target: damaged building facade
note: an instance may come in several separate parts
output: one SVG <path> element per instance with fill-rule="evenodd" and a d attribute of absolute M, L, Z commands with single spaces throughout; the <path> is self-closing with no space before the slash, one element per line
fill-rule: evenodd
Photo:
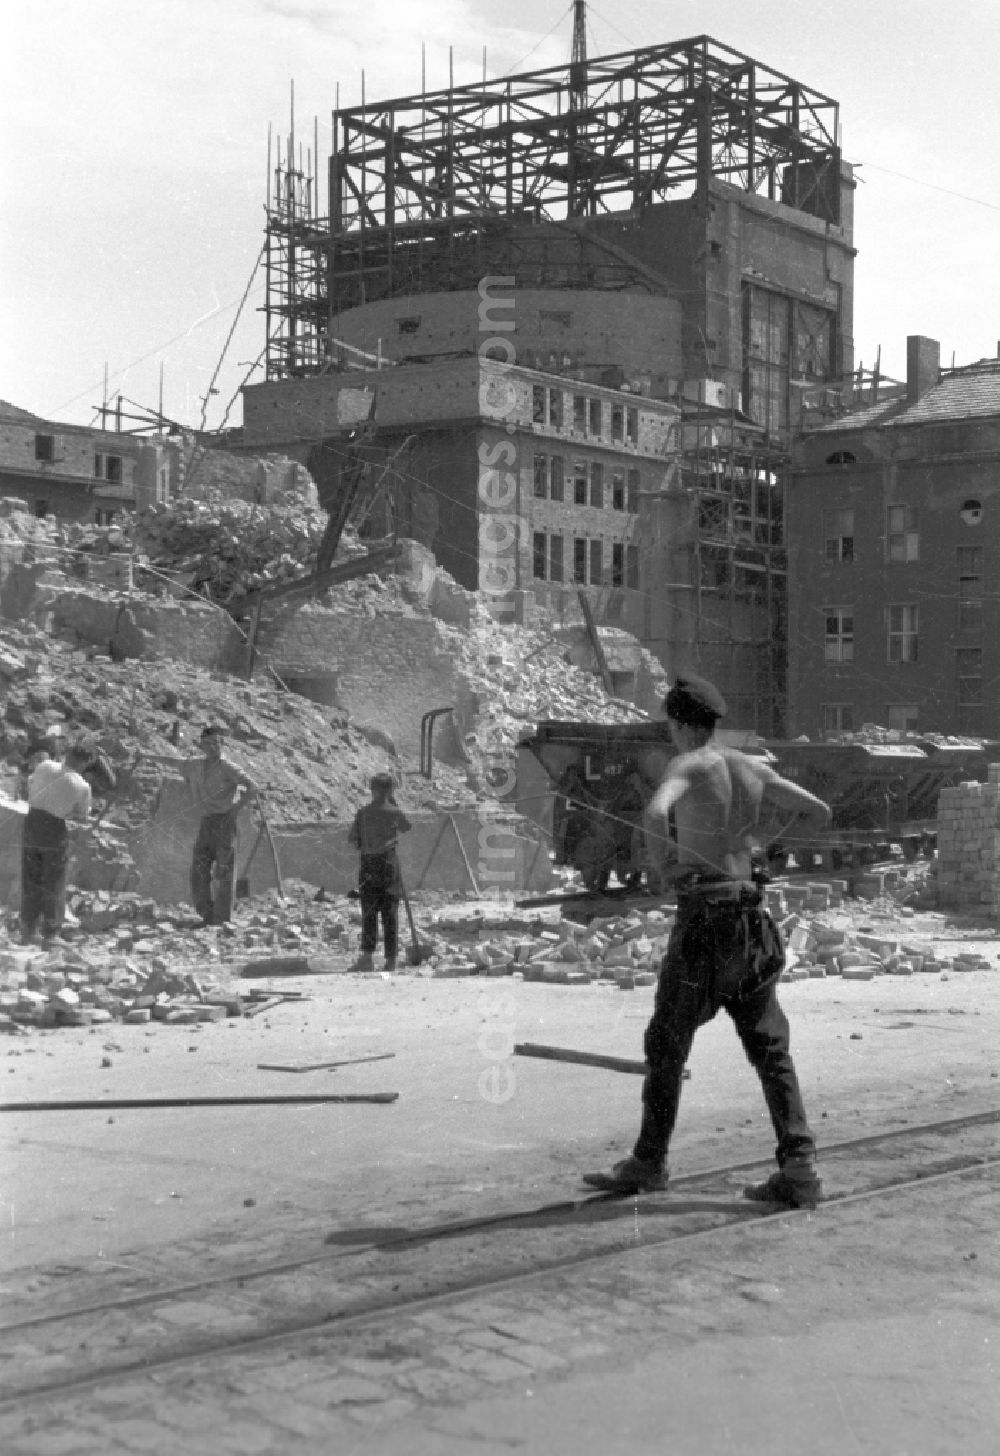
<path fill-rule="evenodd" d="M 121 511 L 131 511 L 169 500 L 178 488 L 179 452 L 176 443 L 146 438 L 123 431 L 59 423 L 44 419 L 0 400 L 0 496 L 22 500 L 36 517 L 54 516 L 63 520 L 108 525 Z"/>
<path fill-rule="evenodd" d="M 299 453 L 318 481 L 335 497 L 350 422 L 335 412 L 339 389 L 371 388 L 375 432 L 369 480 L 391 498 L 397 525 L 429 543 L 460 583 L 478 588 L 497 539 L 481 520 L 493 510 L 518 515 L 512 573 L 497 609 L 521 613 L 533 598 L 571 610 L 583 589 L 600 621 L 634 630 L 672 674 L 687 668 L 712 674 L 730 698 L 735 722 L 774 735 L 784 729 L 787 574 L 783 497 L 790 443 L 803 418 L 803 402 L 832 409 L 853 361 L 853 177 L 840 155 L 838 107 L 830 98 L 705 36 L 603 58 L 575 57 L 564 66 L 335 111 L 326 216 L 291 137 L 268 200 L 268 381 L 244 389 L 244 445 Z M 483 480 L 499 463 L 515 484 L 488 488 L 502 505 L 483 500 Z"/>
<path fill-rule="evenodd" d="M 808 433 L 799 441 L 788 497 L 790 616 L 797 626 L 789 645 L 789 699 L 792 731 L 817 736 L 856 731 L 869 722 L 897 730 L 1000 737 L 1000 614 L 989 584 L 994 570 L 1000 500 L 1000 358 L 942 371 L 938 342 L 910 335 L 906 389 Z"/>

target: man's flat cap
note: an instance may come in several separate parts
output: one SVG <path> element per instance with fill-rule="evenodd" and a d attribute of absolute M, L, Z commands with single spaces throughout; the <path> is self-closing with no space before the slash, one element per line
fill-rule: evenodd
<path fill-rule="evenodd" d="M 665 698 L 663 706 L 667 717 L 682 725 L 694 727 L 711 727 L 727 713 L 727 706 L 722 696 L 714 686 L 706 680 L 690 675 L 677 679 Z"/>

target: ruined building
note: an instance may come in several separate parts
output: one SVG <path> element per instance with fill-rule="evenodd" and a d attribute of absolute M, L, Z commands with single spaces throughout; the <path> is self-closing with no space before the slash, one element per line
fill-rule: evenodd
<path fill-rule="evenodd" d="M 937 340 L 909 337 L 906 393 L 881 399 L 806 434 L 797 445 L 787 507 L 790 577 L 789 708 L 792 731 L 814 735 L 854 731 L 871 722 L 893 729 L 1000 737 L 1000 607 L 989 587 L 995 565 L 1000 515 L 1000 358 L 942 372 Z"/>
<path fill-rule="evenodd" d="M 789 446 L 804 407 L 829 408 L 852 365 L 852 179 L 838 146 L 838 106 L 830 98 L 706 36 L 588 60 L 579 27 L 569 64 L 336 111 L 325 214 L 293 136 L 279 159 L 268 209 L 268 380 L 244 390 L 245 447 L 281 451 L 307 462 L 325 502 L 336 501 L 349 433 L 367 412 L 374 423 L 366 504 L 371 532 L 395 527 L 427 543 L 461 583 L 491 592 L 498 614 L 523 614 L 538 598 L 569 614 L 584 590 L 597 620 L 630 629 L 674 672 L 692 666 L 720 681 L 736 724 L 774 735 L 784 728 L 786 571 L 783 494 Z"/>

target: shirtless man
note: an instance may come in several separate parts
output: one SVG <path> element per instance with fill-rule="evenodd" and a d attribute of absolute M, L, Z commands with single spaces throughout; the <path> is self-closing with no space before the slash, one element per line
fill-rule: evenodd
<path fill-rule="evenodd" d="M 760 761 L 712 741 L 716 722 L 727 708 L 713 685 L 691 676 L 677 681 L 663 702 L 676 754 L 650 806 L 650 816 L 664 824 L 672 810 L 676 827 L 678 862 L 669 872 L 678 889 L 677 919 L 664 957 L 653 1012 L 643 1043 L 648 1070 L 643 1083 L 641 1128 L 632 1153 L 609 1172 L 585 1175 L 585 1183 L 624 1194 L 667 1187 L 666 1152 L 677 1114 L 684 1069 L 696 1030 L 724 1007 L 731 1017 L 746 1054 L 759 1077 L 777 1138 L 778 1171 L 763 1183 L 744 1188 L 746 1198 L 794 1207 L 815 1207 L 822 1190 L 814 1165 L 815 1149 L 789 1048 L 789 1027 L 774 990 L 785 960 L 779 933 L 763 904 L 761 887 L 751 874 L 751 848 L 756 840 L 777 838 L 793 825 L 815 831 L 829 824 L 830 807 Z"/>

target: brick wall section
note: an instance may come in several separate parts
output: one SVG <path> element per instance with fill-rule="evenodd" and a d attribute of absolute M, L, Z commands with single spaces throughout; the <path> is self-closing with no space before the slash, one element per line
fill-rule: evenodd
<path fill-rule="evenodd" d="M 937 883 L 940 904 L 995 916 L 1000 914 L 1000 764 L 991 764 L 988 783 L 971 782 L 943 790 L 939 796 Z"/>
<path fill-rule="evenodd" d="M 446 629 L 437 621 L 399 615 L 372 617 L 350 616 L 319 607 L 309 606 L 266 614 L 258 646 L 279 673 L 302 671 L 336 673 L 338 702 L 358 724 L 371 724 L 390 735 L 399 755 L 419 759 L 421 716 L 433 708 L 455 706 L 457 723 L 439 719 L 434 728 L 434 757 L 453 762 L 462 760 L 460 737 L 472 724 L 476 704 L 457 667 Z"/>

